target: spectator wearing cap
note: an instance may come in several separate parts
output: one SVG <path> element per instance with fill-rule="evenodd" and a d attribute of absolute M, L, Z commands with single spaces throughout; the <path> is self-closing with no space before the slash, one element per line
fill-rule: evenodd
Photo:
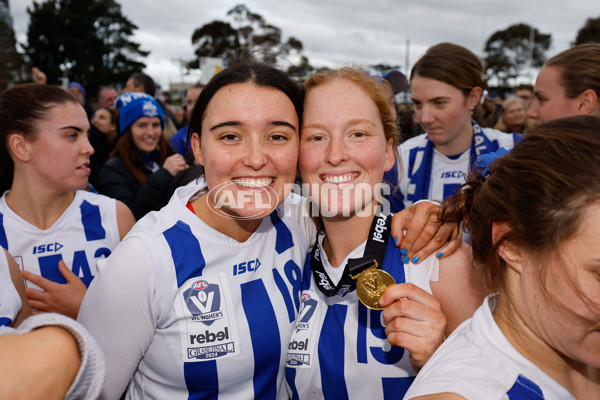
<path fill-rule="evenodd" d="M 100 171 L 97 184 L 97 190 L 101 193 L 119 200 L 129 206 L 137 220 L 150 211 L 156 210 L 163 204 L 165 195 L 174 175 L 188 167 L 182 155 L 175 154 L 162 135 L 165 124 L 164 113 L 153 97 L 147 94 L 138 92 L 130 92 L 120 95 L 115 104 L 119 113 L 119 140 L 111 153 L 111 157 L 104 165 Z"/>
<path fill-rule="evenodd" d="M 154 80 L 148 75 L 141 72 L 136 72 L 131 75 L 126 82 L 122 91 L 123 93 L 134 92 L 143 92 L 153 97 L 155 97 L 157 89 Z M 170 141 L 173 136 L 182 125 L 164 103 L 158 99 L 155 99 L 157 103 L 161 108 L 165 117 L 165 126 L 163 129 L 163 135 L 168 142 Z"/>
<path fill-rule="evenodd" d="M 85 110 L 89 120 L 93 113 L 86 103 L 86 91 L 81 83 L 75 81 L 71 81 L 67 87 L 67 92 L 70 93 Z"/>

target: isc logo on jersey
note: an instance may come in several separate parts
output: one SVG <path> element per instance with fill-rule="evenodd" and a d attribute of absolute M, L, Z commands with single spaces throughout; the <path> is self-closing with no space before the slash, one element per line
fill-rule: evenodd
<path fill-rule="evenodd" d="M 257 259 L 244 262 L 242 262 L 233 266 L 233 276 L 237 275 L 258 270 L 258 269 L 261 265 L 261 264 L 258 258 Z"/>
<path fill-rule="evenodd" d="M 207 325 L 211 325 L 216 320 L 223 318 L 223 312 L 221 309 L 221 300 L 219 286 L 216 284 L 210 284 L 205 280 L 200 279 L 192 282 L 189 288 L 183 292 L 183 298 L 187 308 L 192 316 L 191 321 L 201 322 Z"/>
<path fill-rule="evenodd" d="M 38 254 L 55 252 L 63 248 L 63 245 L 57 242 L 53 242 L 55 243 L 51 243 L 34 246 L 32 254 Z"/>

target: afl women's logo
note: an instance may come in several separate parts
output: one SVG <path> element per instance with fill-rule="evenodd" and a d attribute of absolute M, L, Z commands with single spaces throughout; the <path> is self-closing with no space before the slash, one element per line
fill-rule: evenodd
<path fill-rule="evenodd" d="M 198 280 L 200 281 L 193 282 L 191 286 L 193 290 L 203 290 L 207 288 L 208 286 L 208 285 L 207 281 L 203 280 Z"/>
<path fill-rule="evenodd" d="M 306 293 L 302 295 L 301 300 L 303 302 L 311 299 L 310 295 Z"/>

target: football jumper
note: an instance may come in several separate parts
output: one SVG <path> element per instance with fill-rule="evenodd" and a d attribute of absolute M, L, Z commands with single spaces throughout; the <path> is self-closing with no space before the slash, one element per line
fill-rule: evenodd
<path fill-rule="evenodd" d="M 306 217 L 304 226 L 281 205 L 272 215 L 265 217 L 249 239 L 241 243 L 211 228 L 186 208 L 187 202 L 199 187 L 186 186 L 178 188 L 167 206 L 142 218 L 108 259 L 99 262 L 98 277 L 90 287 L 82 304 L 79 319 L 98 340 L 107 357 L 108 375 L 103 394 L 106 398 L 117 398 L 133 375 L 127 391 L 127 399 L 155 398 L 160 399 L 287 399 L 284 384 L 284 364 L 289 340 L 299 305 L 302 266 L 308 247 L 307 237 L 316 233 L 315 225 Z M 95 304 L 104 304 L 99 310 Z"/>
<path fill-rule="evenodd" d="M 444 392 L 455 393 L 472 400 L 509 400 L 513 399 L 528 400 L 556 399 L 567 400 L 576 399 L 568 391 L 517 351 L 507 340 L 493 318 L 492 313 L 496 306 L 497 295 L 489 295 L 471 318 L 461 324 L 438 349 L 420 372 L 404 399 Z"/>
<path fill-rule="evenodd" d="M 21 268 L 55 282 L 67 283 L 58 269 L 58 262 L 62 259 L 71 270 L 88 286 L 96 274 L 96 261 L 109 255 L 120 240 L 116 209 L 116 201 L 105 196 L 85 191 L 77 191 L 73 201 L 59 218 L 50 228 L 43 230 L 32 225 L 13 212 L 6 203 L 6 192 L 0 200 L 0 245 L 10 253 Z M 27 287 L 40 288 L 26 280 Z"/>
<path fill-rule="evenodd" d="M 367 309 L 358 299 L 355 290 L 343 296 L 337 295 L 329 297 L 322 293 L 315 284 L 309 255 L 304 266 L 301 305 L 293 335 L 289 345 L 286 363 L 286 380 L 291 399 L 398 399 L 404 394 L 416 374 L 409 363 L 409 352 L 388 342 L 380 310 Z M 382 268 L 393 276 L 396 283 L 410 282 L 431 293 L 428 275 L 429 268 L 437 268 L 439 261 L 432 255 L 418 265 L 402 263 L 400 249 L 395 247 L 393 239 L 388 241 Z M 318 237 L 319 251 L 325 271 L 334 281 L 341 276 L 348 259 L 363 257 L 367 240 L 351 252 L 339 268 L 332 268 L 322 247 L 323 235 Z"/>
<path fill-rule="evenodd" d="M 428 138 L 427 134 L 422 134 L 406 141 L 399 146 L 400 159 L 402 163 L 402 174 L 399 185 L 399 190 L 393 201 L 403 201 L 405 209 L 418 200 L 427 199 L 441 201 L 454 193 L 459 186 L 465 182 L 465 177 L 477 156 L 498 150 L 501 147 L 511 150 L 522 138 L 517 134 L 509 134 L 488 128 L 480 128 L 477 124 L 473 123 L 476 134 L 470 149 L 455 157 L 450 158 L 436 150 Z M 474 149 L 475 154 L 471 154 Z"/>
<path fill-rule="evenodd" d="M 7 257 L 5 252 L 0 249 L 0 327 L 5 326 L 10 326 L 21 309 L 22 303 L 19 294 L 14 286 L 10 273 Z"/>

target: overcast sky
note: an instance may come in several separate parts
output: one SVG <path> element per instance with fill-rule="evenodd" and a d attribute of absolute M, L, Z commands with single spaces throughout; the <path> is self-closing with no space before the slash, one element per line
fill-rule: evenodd
<path fill-rule="evenodd" d="M 409 66 L 413 65 L 429 46 L 445 41 L 461 44 L 481 56 L 485 42 L 490 35 L 520 21 L 532 25 L 544 33 L 552 33 L 553 44 L 546 56 L 551 56 L 568 48 L 587 18 L 600 16 L 600 0 L 412 0 L 247 0 L 117 0 L 122 6 L 123 13 L 139 27 L 132 39 L 152 53 L 145 61 L 147 67 L 146 72 L 165 88 L 171 82 L 181 82 L 182 75 L 176 59 L 193 57 L 192 34 L 195 29 L 215 20 L 224 20 L 228 10 L 242 2 L 253 12 L 262 15 L 267 22 L 281 28 L 284 40 L 293 35 L 304 44 L 304 53 L 315 66 L 332 66 L 353 63 L 367 65 L 382 63 L 401 66 L 401 71 L 406 72 L 407 47 Z M 25 9 L 33 4 L 33 0 L 8 0 L 18 42 L 25 42 L 29 16 Z M 182 77 L 185 82 L 197 81 L 197 75 Z"/>

